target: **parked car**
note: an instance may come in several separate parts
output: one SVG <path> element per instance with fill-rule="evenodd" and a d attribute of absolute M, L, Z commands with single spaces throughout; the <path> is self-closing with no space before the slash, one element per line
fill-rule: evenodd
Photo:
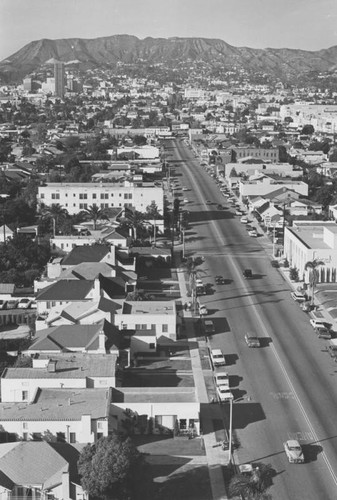
<path fill-rule="evenodd" d="M 188 188 L 184 186 L 182 187 L 182 191 L 188 191 Z"/>
<path fill-rule="evenodd" d="M 219 204 L 217 206 L 218 211 L 219 210 L 223 210 L 224 209 L 223 205 Z"/>
<path fill-rule="evenodd" d="M 215 372 L 214 377 L 214 382 L 216 387 L 222 387 L 227 390 L 229 390 L 229 377 L 227 372 Z"/>
<path fill-rule="evenodd" d="M 326 328 L 330 329 L 331 325 L 329 323 L 322 321 L 324 320 L 319 320 L 311 317 L 310 322 L 314 329 L 315 328 Z"/>
<path fill-rule="evenodd" d="M 273 260 L 272 262 L 271 260 L 271 266 L 275 268 L 279 268 L 279 262 L 277 260 Z"/>
<path fill-rule="evenodd" d="M 211 360 L 215 368 L 219 366 L 225 366 L 226 363 L 225 360 L 224 356 L 221 350 L 222 349 L 212 349 L 210 352 Z"/>
<path fill-rule="evenodd" d="M 200 304 L 199 307 L 199 314 L 200 316 L 204 316 L 208 314 L 208 310 L 206 306 Z"/>
<path fill-rule="evenodd" d="M 240 216 L 242 215 L 241 210 L 237 209 L 235 209 L 235 215 Z"/>
<path fill-rule="evenodd" d="M 331 340 L 332 336 L 332 334 L 331 330 L 325 327 L 315 327 L 314 330 L 319 339 L 320 338 Z"/>
<path fill-rule="evenodd" d="M 214 324 L 212 320 L 206 320 L 204 321 L 204 325 L 205 333 L 207 334 L 211 334 L 215 332 L 215 328 Z"/>
<path fill-rule="evenodd" d="M 32 301 L 32 300 L 27 298 L 24 298 L 20 299 L 17 305 L 18 308 L 21 309 L 26 309 L 30 308 Z"/>
<path fill-rule="evenodd" d="M 336 340 L 332 340 L 330 345 L 328 347 L 328 351 L 331 357 L 336 361 L 337 361 L 337 345 Z"/>
<path fill-rule="evenodd" d="M 217 386 L 217 394 L 220 402 L 224 402 L 229 401 L 234 398 L 233 397 L 232 393 L 230 391 L 226 390 L 226 388 L 222 386 Z"/>
<path fill-rule="evenodd" d="M 248 347 L 252 347 L 255 348 L 260 347 L 260 339 L 255 335 L 250 333 L 246 333 L 245 336 L 245 340 L 248 346 Z"/>
<path fill-rule="evenodd" d="M 240 220 L 240 222 L 244 224 L 248 224 L 248 218 L 246 216 L 242 216 Z M 241 210 L 240 212 L 242 213 Z"/>
<path fill-rule="evenodd" d="M 304 457 L 301 445 L 299 443 L 297 440 L 289 440 L 283 443 L 283 444 L 286 455 L 288 459 L 289 463 L 304 463 Z"/>
<path fill-rule="evenodd" d="M 15 309 L 17 308 L 18 300 L 14 299 L 9 299 L 7 302 L 6 308 L 9 309 Z"/>
<path fill-rule="evenodd" d="M 307 300 L 307 296 L 305 294 L 298 292 L 291 292 L 291 297 L 297 302 L 306 302 Z"/>
<path fill-rule="evenodd" d="M 225 284 L 226 282 L 225 278 L 223 276 L 219 275 L 218 275 L 216 276 L 215 277 L 215 283 L 218 284 Z"/>
<path fill-rule="evenodd" d="M 0 299 L 0 310 L 5 309 L 6 309 L 7 303 L 7 301 L 5 300 Z"/>
<path fill-rule="evenodd" d="M 253 274 L 252 275 L 252 270 L 250 269 L 245 269 L 243 272 L 243 277 L 246 279 L 252 278 Z"/>

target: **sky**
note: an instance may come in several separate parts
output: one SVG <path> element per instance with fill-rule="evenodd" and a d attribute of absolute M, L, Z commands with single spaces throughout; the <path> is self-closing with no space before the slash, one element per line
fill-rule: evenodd
<path fill-rule="evenodd" d="M 337 0 L 0 0 L 0 61 L 11 55 L 30 42 L 44 38 L 54 39 L 65 38 L 94 38 L 119 34 L 130 34 L 142 39 L 148 37 L 200 37 L 221 39 L 233 46 L 246 46 L 254 48 L 280 47 L 308 50 L 318 50 L 337 45 Z"/>

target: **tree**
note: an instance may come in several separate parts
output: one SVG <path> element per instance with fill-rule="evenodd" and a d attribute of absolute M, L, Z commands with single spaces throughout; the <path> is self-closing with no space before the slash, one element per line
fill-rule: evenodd
<path fill-rule="evenodd" d="M 147 144 L 147 138 L 141 135 L 135 135 L 133 139 L 134 144 L 137 146 L 143 146 Z"/>
<path fill-rule="evenodd" d="M 139 229 L 143 227 L 143 225 L 145 217 L 143 213 L 136 210 L 129 210 L 127 216 L 126 215 L 127 220 L 127 224 L 133 229 L 133 236 L 134 240 L 138 240 L 137 239 L 138 234 L 137 233 Z"/>
<path fill-rule="evenodd" d="M 315 289 L 319 279 L 318 267 L 323 266 L 325 262 L 315 259 L 311 261 L 306 262 L 305 267 L 305 271 L 309 270 L 309 282 L 311 289 L 312 294 L 311 297 L 311 305 L 314 305 L 314 297 Z"/>
<path fill-rule="evenodd" d="M 258 463 L 251 474 L 238 473 L 231 479 L 229 487 L 229 493 L 231 497 L 237 496 L 238 497 L 243 497 L 247 500 L 271 500 L 271 495 L 267 493 L 272 484 L 272 478 L 275 474 L 275 472 L 270 464 Z"/>
<path fill-rule="evenodd" d="M 97 205 L 92 205 L 83 210 L 87 218 L 93 221 L 93 229 L 96 230 L 98 220 L 103 219 L 107 220 L 109 219 L 107 213 L 108 212 L 104 209 L 99 208 Z"/>
<path fill-rule="evenodd" d="M 301 133 L 305 135 L 312 135 L 315 131 L 314 126 L 310 124 L 307 124 L 303 126 Z"/>
<path fill-rule="evenodd" d="M 196 312 L 197 303 L 196 286 L 197 279 L 199 278 L 203 271 L 199 270 L 197 266 L 198 266 L 198 262 L 197 260 L 193 258 L 189 258 L 186 263 L 186 267 L 189 279 L 189 282 L 191 291 L 192 305 L 194 312 Z"/>
<path fill-rule="evenodd" d="M 145 499 L 149 498 L 146 481 L 148 476 L 147 469 L 143 456 L 137 449 L 132 442 L 130 438 L 125 438 L 116 434 L 101 438 L 94 444 L 89 444 L 84 447 L 80 455 L 78 463 L 78 468 L 81 479 L 81 485 L 88 494 L 96 499 L 117 500 Z"/>
<path fill-rule="evenodd" d="M 156 235 L 157 231 L 156 222 L 161 216 L 160 212 L 159 212 L 157 204 L 156 205 L 155 201 L 152 201 L 151 204 L 146 207 L 146 212 L 148 219 L 153 220 L 154 224 L 154 246 L 156 246 Z"/>
<path fill-rule="evenodd" d="M 50 220 L 54 220 L 54 228 L 56 234 L 57 230 L 57 229 L 60 223 L 66 219 L 69 216 L 68 211 L 59 204 L 52 204 L 52 205 L 48 207 L 44 207 L 42 211 L 42 218 L 48 219 Z"/>

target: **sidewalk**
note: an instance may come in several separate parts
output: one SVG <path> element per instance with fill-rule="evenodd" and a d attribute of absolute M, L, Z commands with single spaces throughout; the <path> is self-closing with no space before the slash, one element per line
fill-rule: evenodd
<path fill-rule="evenodd" d="M 222 468 L 229 464 L 229 452 L 222 450 L 221 441 L 217 440 L 216 433 L 214 427 L 214 420 L 223 419 L 219 405 L 211 404 L 208 396 L 202 368 L 199 351 L 197 347 L 190 347 L 192 369 L 198 400 L 200 403 L 200 417 L 203 433 L 203 437 L 209 472 L 213 500 L 227 500 L 227 496 Z M 188 302 L 190 299 L 187 294 L 184 270 L 180 267 L 176 267 L 177 272 L 182 303 Z M 197 346 L 199 343 L 195 330 L 195 322 L 186 332 L 187 338 Z M 184 311 L 184 318 L 193 318 L 192 312 L 188 311 Z"/>

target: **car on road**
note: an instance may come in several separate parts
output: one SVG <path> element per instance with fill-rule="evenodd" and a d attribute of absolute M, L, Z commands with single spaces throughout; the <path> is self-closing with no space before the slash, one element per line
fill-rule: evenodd
<path fill-rule="evenodd" d="M 216 276 L 215 277 L 215 283 L 218 284 L 225 284 L 226 282 L 225 278 L 223 276 L 219 275 L 218 275 Z"/>
<path fill-rule="evenodd" d="M 245 336 L 245 341 L 248 346 L 249 347 L 256 348 L 260 347 L 260 338 L 255 335 L 251 333 L 246 333 Z"/>
<path fill-rule="evenodd" d="M 252 270 L 250 269 L 245 269 L 243 272 L 243 277 L 246 279 L 252 278 L 253 277 Z"/>
<path fill-rule="evenodd" d="M 235 215 L 240 216 L 242 215 L 241 210 L 237 209 L 235 209 Z"/>
<path fill-rule="evenodd" d="M 276 260 L 272 260 L 271 262 L 271 266 L 275 268 L 279 268 L 280 266 L 279 267 L 279 262 Z"/>
<path fill-rule="evenodd" d="M 212 201 L 208 200 L 206 202 L 207 205 L 211 205 L 212 203 Z"/>
<path fill-rule="evenodd" d="M 226 389 L 226 388 L 222 386 L 218 386 L 217 388 L 217 392 L 218 398 L 220 402 L 224 402 L 229 401 L 233 399 L 233 396 L 231 392 L 227 390 Z"/>
<path fill-rule="evenodd" d="M 302 302 L 306 302 L 307 300 L 307 296 L 305 294 L 298 292 L 291 292 L 291 296 L 295 301 L 300 303 Z"/>
<path fill-rule="evenodd" d="M 289 440 L 283 443 L 283 444 L 286 455 L 288 459 L 289 463 L 304 463 L 304 458 L 303 451 L 301 446 L 297 440 Z"/>
<path fill-rule="evenodd" d="M 30 308 L 32 301 L 32 300 L 27 298 L 24 298 L 20 299 L 17 305 L 18 308 L 21 309 L 26 309 Z"/>
<path fill-rule="evenodd" d="M 183 201 L 183 203 L 187 203 L 190 201 L 186 198 L 184 198 Z"/>
<path fill-rule="evenodd" d="M 314 327 L 314 331 L 319 339 L 320 338 L 331 340 L 332 336 L 332 334 L 331 330 L 325 327 L 316 327 L 315 329 Z"/>
<path fill-rule="evenodd" d="M 184 186 L 182 187 L 182 191 L 188 191 L 188 188 Z"/>
<path fill-rule="evenodd" d="M 246 216 L 242 216 L 240 220 L 241 223 L 244 224 L 248 224 L 248 218 Z M 241 210 L 240 212 L 242 213 Z"/>
<path fill-rule="evenodd" d="M 211 360 L 215 368 L 219 366 L 225 366 L 226 364 L 224 356 L 221 350 L 222 349 L 212 349 L 210 352 Z"/>
<path fill-rule="evenodd" d="M 224 209 L 223 205 L 219 204 L 217 206 L 218 211 L 219 210 L 223 210 Z"/>
<path fill-rule="evenodd" d="M 328 347 L 328 351 L 331 357 L 337 362 L 337 345 L 336 340 L 331 340 L 331 344 Z"/>
<path fill-rule="evenodd" d="M 258 237 L 258 234 L 256 230 L 254 229 L 252 229 L 248 231 L 248 235 L 251 237 Z"/>
<path fill-rule="evenodd" d="M 6 309 L 7 303 L 7 301 L 5 300 L 0 299 L 0 310 Z"/>
<path fill-rule="evenodd" d="M 212 320 L 205 320 L 204 323 L 204 329 L 206 334 L 210 334 L 215 333 L 215 328 L 214 324 Z"/>

